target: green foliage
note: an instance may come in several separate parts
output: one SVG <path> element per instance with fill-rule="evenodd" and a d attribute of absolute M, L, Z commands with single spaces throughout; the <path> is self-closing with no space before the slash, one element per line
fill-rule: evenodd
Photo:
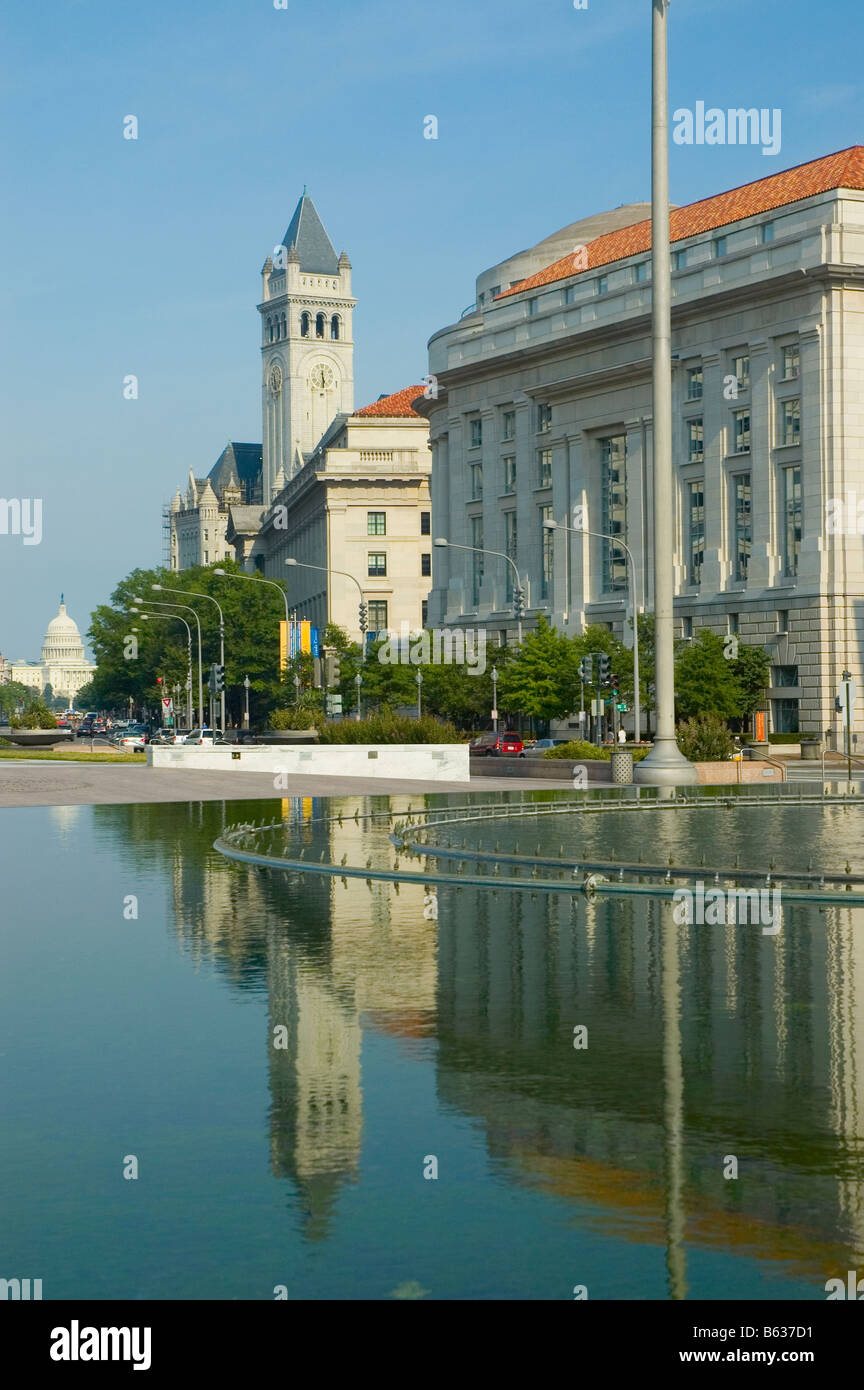
<path fill-rule="evenodd" d="M 502 672 L 499 685 L 500 698 L 503 708 L 545 721 L 565 717 L 578 701 L 579 680 L 577 643 L 548 624 L 544 617 L 540 616 L 535 630 L 526 635 L 521 646 Z"/>
<path fill-rule="evenodd" d="M 325 744 L 354 744 L 423 743 L 432 744 L 465 742 L 467 736 L 449 723 L 440 721 L 428 714 L 419 719 L 397 715 L 386 708 L 375 714 L 357 721 L 353 719 L 343 720 L 337 723 L 327 723 L 320 727 L 320 743 Z"/>
<path fill-rule="evenodd" d="M 762 702 L 770 677 L 770 663 L 765 648 L 739 644 L 737 658 L 729 663 L 740 689 L 739 712 L 748 719 Z"/>
<path fill-rule="evenodd" d="M 268 721 L 268 727 L 273 730 L 304 730 L 313 728 L 323 721 L 323 717 L 321 713 L 312 709 L 293 706 L 285 709 L 279 709 L 272 712 Z"/>
<path fill-rule="evenodd" d="M 52 712 L 42 699 L 32 699 L 26 710 L 21 714 L 13 714 L 10 720 L 11 728 L 38 729 L 53 729 L 57 727 L 57 722 Z"/>
<path fill-rule="evenodd" d="M 685 757 L 692 761 L 720 761 L 728 759 L 734 750 L 734 740 L 723 719 L 713 714 L 707 714 L 680 722 L 677 727 L 676 734 L 678 745 Z"/>
<path fill-rule="evenodd" d="M 703 715 L 712 715 L 724 719 L 734 717 L 741 712 L 742 693 L 730 661 L 724 657 L 724 640 L 707 628 L 701 628 L 695 638 L 679 644 L 676 659 L 675 675 L 676 689 L 676 714 L 685 719 Z"/>
<path fill-rule="evenodd" d="M 609 761 L 616 745 L 597 745 L 580 740 L 574 740 L 544 752 L 543 757 L 549 759 L 564 759 L 580 761 L 598 760 Z M 619 745 L 622 751 L 630 752 L 635 762 L 641 761 L 651 750 L 648 746 Z"/>
<path fill-rule="evenodd" d="M 20 682 L 12 681 L 5 684 L 0 684 L 0 715 L 8 717 L 18 712 L 19 704 L 22 700 L 25 709 L 38 700 L 38 696 L 34 690 Z"/>

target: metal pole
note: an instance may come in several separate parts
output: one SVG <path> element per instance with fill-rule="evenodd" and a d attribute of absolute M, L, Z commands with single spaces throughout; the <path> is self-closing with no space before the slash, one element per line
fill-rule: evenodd
<path fill-rule="evenodd" d="M 165 603 L 147 598 L 143 601 L 156 608 L 170 608 L 174 609 L 181 608 L 192 613 L 196 622 L 198 638 L 198 663 L 199 711 L 202 727 L 204 722 L 203 687 L 202 642 L 200 620 L 196 610 L 189 605 L 173 603 Z M 153 616 L 167 617 L 167 614 L 157 614 Z M 190 650 L 191 648 L 191 631 L 190 633 Z"/>
<path fill-rule="evenodd" d="M 851 750 L 852 744 L 851 731 L 851 673 L 845 670 L 843 674 L 846 702 L 846 740 L 847 762 L 847 780 L 851 791 Z"/>
<path fill-rule="evenodd" d="M 355 682 L 357 689 L 357 700 L 356 719 L 358 723 L 361 719 L 361 695 L 362 677 L 359 671 L 355 677 Z"/>
<path fill-rule="evenodd" d="M 245 700 L 245 718 L 244 727 L 248 729 L 249 727 L 249 697 L 250 681 L 248 675 L 244 678 Z"/>
<path fill-rule="evenodd" d="M 220 577 L 238 580 L 245 580 L 250 582 L 267 584 L 278 589 L 284 601 L 286 629 L 286 665 L 287 663 L 287 650 L 290 628 L 290 619 L 288 595 L 284 587 L 276 581 L 266 579 L 262 576 L 230 573 L 221 568 L 215 568 L 212 572 Z M 211 597 L 206 594 L 201 597 Z"/>
<path fill-rule="evenodd" d="M 483 547 L 475 547 L 453 542 L 446 538 L 438 538 L 433 542 L 436 546 L 462 549 L 476 553 L 495 556 L 506 560 L 514 572 L 516 583 L 514 597 L 517 591 L 524 596 L 521 580 L 517 566 L 510 556 L 505 552 L 499 552 Z M 521 614 L 517 619 L 518 644 L 521 645 L 523 637 L 523 628 Z"/>
<path fill-rule="evenodd" d="M 421 694 L 423 678 L 419 668 L 416 675 L 417 691 L 417 715 L 418 721 L 422 716 L 422 705 Z"/>
<path fill-rule="evenodd" d="M 298 561 L 291 557 L 287 557 L 285 563 L 293 567 L 297 567 L 314 569 L 329 574 L 336 574 L 351 579 L 357 586 L 360 596 L 360 605 L 364 600 L 364 595 L 362 587 L 356 577 L 348 572 Z M 366 653 L 365 630 L 361 625 L 361 659 L 364 665 L 366 662 Z M 328 587 L 328 607 L 329 605 L 329 585 Z"/>
<path fill-rule="evenodd" d="M 493 666 L 491 676 L 493 688 L 493 732 L 498 732 L 498 706 L 497 689 L 498 677 L 497 668 Z"/>
<path fill-rule="evenodd" d="M 698 780 L 695 768 L 679 751 L 675 736 L 673 558 L 674 550 L 673 517 L 674 488 L 671 451 L 671 280 L 668 165 L 668 105 L 667 0 L 652 0 L 652 328 L 653 350 L 653 508 L 655 632 L 656 735 L 651 753 L 636 766 L 635 781 L 648 784 L 665 785 L 693 784 Z"/>

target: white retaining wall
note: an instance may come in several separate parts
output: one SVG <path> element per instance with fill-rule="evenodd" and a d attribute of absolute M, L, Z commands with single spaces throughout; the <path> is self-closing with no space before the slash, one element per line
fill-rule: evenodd
<path fill-rule="evenodd" d="M 225 746 L 147 745 L 147 764 L 157 769 L 186 767 L 201 770 L 260 772 L 275 774 L 357 777 L 365 780 L 377 777 L 468 782 L 470 778 L 468 744 L 427 745 L 354 745 L 350 744 L 311 746 L 299 744 L 278 746 L 256 745 Z"/>

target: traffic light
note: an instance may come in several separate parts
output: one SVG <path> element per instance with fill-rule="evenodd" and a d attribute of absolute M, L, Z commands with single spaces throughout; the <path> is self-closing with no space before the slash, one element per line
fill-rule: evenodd
<path fill-rule="evenodd" d="M 610 674 L 609 680 L 612 690 L 613 697 L 617 697 L 618 693 L 618 685 L 619 683 L 617 674 Z"/>
<path fill-rule="evenodd" d="M 340 680 L 340 653 L 330 650 L 325 653 L 325 676 L 326 686 L 329 688 L 338 684 Z"/>
<path fill-rule="evenodd" d="M 523 618 L 525 614 L 525 597 L 523 589 L 520 586 L 515 589 L 513 599 L 513 608 L 514 616 L 517 620 Z"/>
<path fill-rule="evenodd" d="M 591 685 L 593 682 L 593 654 L 587 654 L 581 658 L 579 672 L 580 670 L 580 679 L 586 684 Z"/>
<path fill-rule="evenodd" d="M 215 693 L 221 693 L 225 687 L 225 668 L 221 665 L 215 665 L 213 669 L 214 671 L 214 683 Z"/>
<path fill-rule="evenodd" d="M 598 682 L 600 686 L 606 686 L 610 683 L 611 667 L 611 659 L 609 655 L 605 653 L 600 653 L 599 658 L 599 678 Z"/>
<path fill-rule="evenodd" d="M 156 679 L 156 683 L 161 686 L 162 686 L 163 682 L 163 678 L 161 676 L 157 676 Z"/>
<path fill-rule="evenodd" d="M 365 601 L 360 600 L 359 609 L 359 626 L 361 634 L 365 634 L 367 630 L 367 621 L 368 607 Z"/>

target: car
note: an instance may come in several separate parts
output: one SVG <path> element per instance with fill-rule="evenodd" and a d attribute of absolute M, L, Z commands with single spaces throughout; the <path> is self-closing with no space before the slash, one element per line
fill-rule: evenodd
<path fill-rule="evenodd" d="M 171 728 L 163 728 L 156 731 L 152 736 L 150 740 L 151 744 L 166 745 L 173 745 L 176 740 L 175 731 Z"/>
<path fill-rule="evenodd" d="M 547 738 L 536 740 L 532 746 L 526 749 L 525 757 L 543 756 L 548 751 L 553 748 L 564 744 L 569 741 L 565 739 L 556 739 Z"/>
<path fill-rule="evenodd" d="M 191 745 L 212 745 L 217 741 L 222 738 L 222 731 L 209 728 L 199 728 L 193 730 L 183 740 L 184 744 Z"/>
<path fill-rule="evenodd" d="M 115 746 L 128 749 L 134 752 L 144 752 L 147 741 L 147 735 L 143 733 L 137 733 L 127 732 L 120 737 L 116 742 Z"/>
<path fill-rule="evenodd" d="M 220 744 L 248 745 L 257 743 L 257 737 L 250 729 L 228 729 L 224 735 L 216 740 Z"/>
<path fill-rule="evenodd" d="M 498 756 L 502 754 L 524 757 L 524 746 L 519 735 L 511 732 L 499 733 L 491 732 L 480 736 L 469 745 L 469 755 L 482 756 Z"/>

